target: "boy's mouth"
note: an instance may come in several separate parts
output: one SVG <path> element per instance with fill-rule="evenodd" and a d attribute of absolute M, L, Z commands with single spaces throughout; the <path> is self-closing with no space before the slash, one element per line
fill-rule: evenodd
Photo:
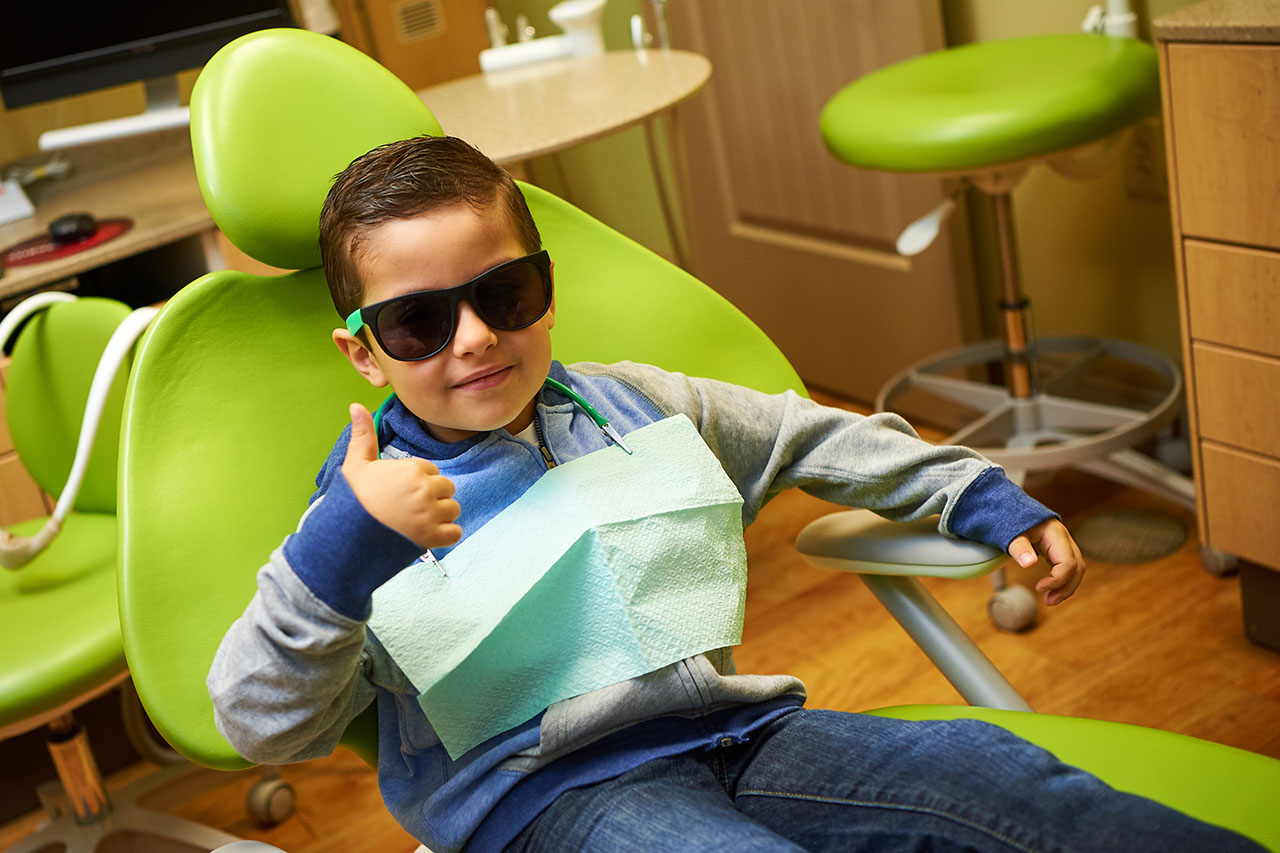
<path fill-rule="evenodd" d="M 483 391 L 501 384 L 512 370 L 511 366 L 496 368 L 490 368 L 476 372 L 453 386 L 455 390 L 466 391 Z"/>

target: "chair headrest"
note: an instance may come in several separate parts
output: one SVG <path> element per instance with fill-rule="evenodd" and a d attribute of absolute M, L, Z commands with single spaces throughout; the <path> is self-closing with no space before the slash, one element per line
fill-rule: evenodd
<path fill-rule="evenodd" d="M 317 242 L 319 213 L 333 177 L 357 157 L 381 144 L 421 135 L 441 135 L 440 125 L 415 93 L 388 70 L 359 51 L 335 39 L 304 30 L 280 28 L 259 31 L 234 40 L 209 60 L 198 78 L 191 96 L 191 135 L 197 175 L 204 200 L 220 230 L 243 252 L 266 264 L 287 269 L 308 269 L 321 264 Z"/>

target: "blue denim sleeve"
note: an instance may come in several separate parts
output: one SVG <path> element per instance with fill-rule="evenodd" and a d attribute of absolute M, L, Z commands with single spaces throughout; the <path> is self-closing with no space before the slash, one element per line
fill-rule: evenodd
<path fill-rule="evenodd" d="M 1032 527 L 1058 515 L 1028 495 L 1018 486 L 1008 479 L 999 467 L 991 467 L 978 476 L 960 495 L 950 516 L 948 528 L 955 535 L 999 547 L 1006 551 L 1012 540 Z"/>
<path fill-rule="evenodd" d="M 357 620 L 368 619 L 372 592 L 422 554 L 422 548 L 369 515 L 351 490 L 344 476 L 339 473 L 332 480 L 324 499 L 315 503 L 298 530 L 284 542 L 284 555 L 295 573 L 314 594 L 338 613 Z"/>

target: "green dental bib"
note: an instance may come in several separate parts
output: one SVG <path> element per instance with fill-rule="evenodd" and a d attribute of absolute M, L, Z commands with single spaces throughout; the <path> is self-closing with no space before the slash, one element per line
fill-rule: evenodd
<path fill-rule="evenodd" d="M 555 702 L 651 672 L 685 658 L 741 642 L 747 562 L 742 537 L 741 496 L 690 421 L 681 414 L 644 427 L 626 436 L 634 455 L 612 445 L 549 470 L 525 494 L 451 551 L 443 561 L 447 578 L 431 564 L 416 562 L 374 592 L 370 628 L 419 692 L 419 702 L 450 756 L 456 758 L 489 738 L 527 721 Z"/>

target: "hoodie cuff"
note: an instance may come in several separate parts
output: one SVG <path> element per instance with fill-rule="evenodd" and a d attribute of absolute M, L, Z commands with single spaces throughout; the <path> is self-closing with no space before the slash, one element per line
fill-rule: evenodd
<path fill-rule="evenodd" d="M 1006 477 L 1002 469 L 993 466 L 982 473 L 962 492 L 950 514 L 947 524 L 948 531 L 954 535 L 995 546 L 1007 551 L 1012 540 L 1036 525 L 1059 516 L 1031 497 Z"/>
<path fill-rule="evenodd" d="M 314 594 L 335 611 L 355 620 L 365 620 L 369 617 L 372 592 L 424 553 L 420 546 L 380 522 L 368 513 L 351 490 L 340 471 L 321 500 L 314 504 L 296 533 L 287 538 L 284 544 L 284 554 L 292 570 Z"/>

